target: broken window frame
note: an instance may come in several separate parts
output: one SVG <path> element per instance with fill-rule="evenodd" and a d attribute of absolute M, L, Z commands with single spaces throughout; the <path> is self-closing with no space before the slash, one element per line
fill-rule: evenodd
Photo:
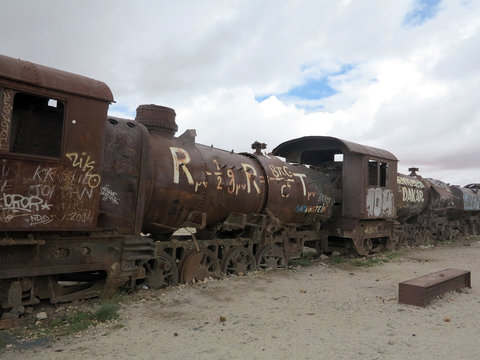
<path fill-rule="evenodd" d="M 371 159 L 371 158 L 367 160 L 367 180 L 368 186 L 388 187 L 388 174 L 389 164 L 388 162 L 380 161 L 376 159 Z"/>
<path fill-rule="evenodd" d="M 18 155 L 38 157 L 61 158 L 63 153 L 66 111 L 66 102 L 58 98 L 25 91 L 16 90 L 0 87 L 0 151 Z M 56 104 L 53 106 L 52 100 Z"/>

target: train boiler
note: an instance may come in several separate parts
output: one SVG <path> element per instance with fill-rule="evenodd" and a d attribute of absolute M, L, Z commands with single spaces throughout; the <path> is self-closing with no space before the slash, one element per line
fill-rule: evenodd
<path fill-rule="evenodd" d="M 188 281 L 214 275 L 220 270 L 225 273 L 244 273 L 257 267 L 285 266 L 289 258 L 301 256 L 304 242 L 317 239 L 320 235 L 319 225 L 331 216 L 333 201 L 332 186 L 327 176 L 301 165 L 289 164 L 275 157 L 262 153 L 263 144 L 257 142 L 252 145 L 255 152 L 239 154 L 195 143 L 196 131 L 188 130 L 176 138 L 175 112 L 171 109 L 155 105 L 140 105 L 137 110 L 136 122 L 145 126 L 149 133 L 149 155 L 148 166 L 151 179 L 148 186 L 143 221 L 143 230 L 151 234 L 156 240 L 156 251 L 164 260 L 168 255 L 169 269 L 178 262 L 180 281 Z M 189 241 L 180 241 L 177 232 L 179 228 L 190 229 L 191 234 L 186 236 Z M 154 273 L 153 266 L 158 267 L 158 261 L 153 261 L 152 266 L 148 266 L 147 281 L 153 282 Z"/>

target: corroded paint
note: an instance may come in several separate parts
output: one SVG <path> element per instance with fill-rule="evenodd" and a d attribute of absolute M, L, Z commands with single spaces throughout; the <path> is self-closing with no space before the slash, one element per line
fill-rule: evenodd
<path fill-rule="evenodd" d="M 76 164 L 73 168 L 60 165 L 39 165 L 34 162 L 26 162 L 19 160 L 11 160 L 3 159 L 0 174 L 0 222 L 16 229 L 48 226 L 48 230 L 61 227 L 90 226 L 95 223 L 94 212 L 91 205 L 97 185 L 97 177 L 91 171 L 93 161 L 87 156 L 90 160 L 81 167 Z"/>
<path fill-rule="evenodd" d="M 1 96 L 2 100 L 1 114 L 0 121 L 0 150 L 8 150 L 9 146 L 11 118 L 12 111 L 13 107 L 13 103 L 12 99 L 15 92 L 9 89 L 3 89 Z"/>

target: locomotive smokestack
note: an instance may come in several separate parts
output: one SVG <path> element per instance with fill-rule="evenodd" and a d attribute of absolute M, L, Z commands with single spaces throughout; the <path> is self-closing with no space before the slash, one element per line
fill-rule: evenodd
<path fill-rule="evenodd" d="M 410 176 L 418 176 L 417 173 L 418 170 L 419 172 L 419 168 L 413 167 L 409 168 L 408 171 L 410 171 L 409 177 Z"/>
<path fill-rule="evenodd" d="M 169 136 L 173 137 L 177 131 L 178 127 L 175 121 L 176 113 L 172 108 L 151 104 L 149 105 L 142 105 L 138 106 L 135 120 L 145 125 L 149 132 L 154 133 L 163 133 Z"/>

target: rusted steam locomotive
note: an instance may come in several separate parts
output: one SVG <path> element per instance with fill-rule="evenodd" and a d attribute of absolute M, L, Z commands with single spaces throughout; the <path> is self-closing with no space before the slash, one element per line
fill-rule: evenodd
<path fill-rule="evenodd" d="M 195 129 L 176 137 L 175 111 L 156 105 L 139 105 L 135 121 L 107 116 L 108 105 L 114 100 L 110 90 L 103 82 L 0 55 L 0 302 L 4 317 L 22 313 L 24 307 L 48 298 L 52 303 L 63 302 L 142 283 L 154 288 L 227 274 L 243 274 L 257 268 L 285 266 L 289 259 L 301 256 L 305 243 L 322 251 L 337 248 L 349 249 L 361 254 L 392 248 L 400 242 L 430 241 L 436 237 L 449 239 L 461 232 L 477 232 L 479 227 L 480 198 L 478 183 L 462 189 L 412 175 L 397 175 L 397 158 L 387 151 L 329 137 L 307 137 L 282 143 L 269 155 L 262 153 L 265 145 L 257 142 L 252 145 L 255 152 L 238 154 L 195 143 Z"/>

